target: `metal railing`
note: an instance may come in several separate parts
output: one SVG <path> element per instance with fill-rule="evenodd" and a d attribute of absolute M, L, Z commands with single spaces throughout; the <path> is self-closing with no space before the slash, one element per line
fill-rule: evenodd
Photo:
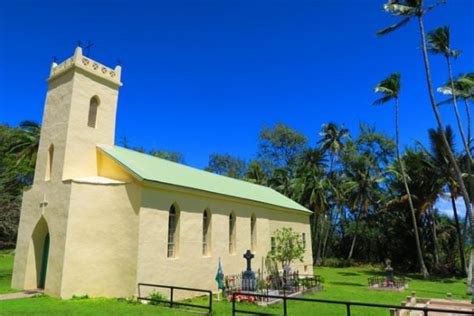
<path fill-rule="evenodd" d="M 474 306 L 472 311 L 466 311 L 442 309 L 437 308 L 419 307 L 404 306 L 384 304 L 378 304 L 357 302 L 317 299 L 298 297 L 292 297 L 276 295 L 255 294 L 253 293 L 250 295 L 260 298 L 269 300 L 269 298 L 283 301 L 283 314 L 279 314 L 262 312 L 261 310 L 257 311 L 241 310 L 236 308 L 236 301 L 235 297 L 239 295 L 248 295 L 248 293 L 234 292 L 232 295 L 232 315 L 234 316 L 239 313 L 241 314 L 262 315 L 281 315 L 285 316 L 289 315 L 288 310 L 287 301 L 296 301 L 342 305 L 346 306 L 346 315 L 351 316 L 351 307 L 355 306 L 373 308 L 382 308 L 402 310 L 422 311 L 424 316 L 429 316 L 428 312 L 447 313 L 465 315 L 474 315 Z"/>
<path fill-rule="evenodd" d="M 398 288 L 406 286 L 408 280 L 404 277 L 394 277 L 390 280 L 386 277 L 374 276 L 376 277 L 372 277 L 368 278 L 368 283 L 369 287 L 373 287 L 376 285 L 381 288 Z"/>
<path fill-rule="evenodd" d="M 164 303 L 164 305 L 168 305 L 170 308 L 182 306 L 191 307 L 199 309 L 203 309 L 207 310 L 207 315 L 212 315 L 212 291 L 208 290 L 192 288 L 164 285 L 144 283 L 138 283 L 138 295 L 137 299 L 140 301 L 141 300 L 158 303 Z M 175 290 L 188 291 L 204 293 L 209 295 L 208 304 L 204 306 L 181 301 L 174 300 Z M 141 287 L 163 288 L 170 290 L 169 300 L 161 299 L 158 298 L 142 297 L 141 292 Z"/>

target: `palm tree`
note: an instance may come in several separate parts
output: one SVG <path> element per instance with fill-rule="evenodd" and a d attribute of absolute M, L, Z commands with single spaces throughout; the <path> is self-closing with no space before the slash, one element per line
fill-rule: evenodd
<path fill-rule="evenodd" d="M 271 177 L 268 181 L 269 186 L 273 188 L 281 193 L 286 196 L 291 198 L 293 194 L 293 186 L 292 179 L 290 175 L 290 170 L 286 168 L 277 168 L 275 169 L 274 169 Z"/>
<path fill-rule="evenodd" d="M 316 264 L 319 264 L 321 251 L 321 232 L 323 229 L 322 215 L 328 206 L 327 193 L 329 184 L 325 175 L 325 162 L 323 153 L 317 149 L 306 149 L 303 153 L 300 159 L 300 164 L 296 174 L 294 189 L 294 197 L 313 211 L 311 222 L 311 227 L 313 251 L 315 255 L 313 259 Z"/>
<path fill-rule="evenodd" d="M 350 163 L 346 167 L 344 171 L 345 175 L 345 180 L 343 184 L 347 205 L 350 211 L 353 213 L 355 225 L 351 245 L 347 259 L 350 260 L 352 257 L 354 252 L 356 241 L 359 231 L 359 222 L 363 215 L 367 215 L 372 205 L 377 203 L 378 200 L 377 193 L 381 191 L 378 185 L 383 179 L 382 177 L 371 172 L 371 168 L 373 168 L 371 159 L 365 155 L 360 155 L 356 154 L 352 158 Z"/>
<path fill-rule="evenodd" d="M 450 80 L 443 86 L 438 88 L 437 91 L 443 94 L 447 95 L 451 95 L 452 97 L 442 102 L 437 104 L 440 105 L 453 102 L 453 95 L 457 98 L 461 98 L 464 102 L 467 119 L 467 129 L 468 133 L 467 138 L 468 147 L 471 148 L 471 115 L 469 105 L 469 100 L 474 100 L 474 73 L 470 73 L 466 74 L 462 74 L 457 77 L 459 78 L 454 80 Z M 453 83 L 455 93 L 453 94 L 453 92 L 451 83 Z"/>
<path fill-rule="evenodd" d="M 319 135 L 323 138 L 319 141 L 320 149 L 324 152 L 328 152 L 330 157 L 329 173 L 331 173 L 334 165 L 335 159 L 340 151 L 344 146 L 344 139 L 350 139 L 349 130 L 343 126 L 340 128 L 334 123 L 328 123 L 322 125 L 322 130 Z"/>
<path fill-rule="evenodd" d="M 252 182 L 261 185 L 265 185 L 267 181 L 267 176 L 265 172 L 264 168 L 260 161 L 256 160 L 253 160 L 249 162 L 248 167 L 245 173 L 245 179 L 250 182 Z"/>
<path fill-rule="evenodd" d="M 449 192 L 449 196 L 452 204 L 459 246 L 461 265 L 461 270 L 463 273 L 467 273 L 466 269 L 467 269 L 466 263 L 464 241 L 459 220 L 456 204 L 455 202 L 458 196 L 458 186 L 456 180 L 453 178 L 452 167 L 447 156 L 447 154 L 442 142 L 439 130 L 429 129 L 430 146 L 431 150 L 428 154 L 433 163 L 437 168 L 438 176 L 444 185 L 447 185 Z M 447 125 L 445 133 L 451 147 L 454 148 L 454 134 L 450 126 Z"/>
<path fill-rule="evenodd" d="M 434 54 L 442 54 L 446 58 L 448 70 L 449 80 L 451 91 L 453 97 L 452 99 L 455 113 L 460 134 L 464 147 L 469 158 L 472 162 L 472 157 L 469 146 L 464 133 L 464 130 L 460 116 L 457 101 L 456 92 L 453 74 L 452 72 L 451 57 L 457 58 L 460 54 L 460 50 L 451 50 L 450 45 L 450 33 L 448 25 L 447 26 L 437 28 L 428 34 L 428 51 Z"/>
<path fill-rule="evenodd" d="M 403 162 L 400 154 L 399 135 L 399 104 L 400 82 L 400 73 L 393 73 L 387 78 L 381 81 L 373 90 L 377 93 L 381 93 L 383 96 L 375 101 L 373 105 L 378 105 L 386 103 L 394 99 L 395 107 L 395 120 L 396 142 L 396 152 L 397 158 L 401 172 L 403 182 L 408 199 L 411 213 L 412 221 L 415 237 L 418 259 L 420 265 L 420 269 L 426 279 L 429 275 L 428 271 L 424 262 L 418 229 L 416 216 L 416 212 L 414 208 L 412 199 Z"/>
<path fill-rule="evenodd" d="M 454 174 L 458 183 L 466 208 L 472 223 L 474 219 L 471 209 L 470 199 L 462 177 L 462 173 L 447 140 L 444 130 L 444 125 L 435 99 L 427 48 L 427 44 L 423 21 L 423 17 L 426 12 L 430 11 L 443 1 L 425 8 L 423 0 L 389 0 L 384 6 L 385 11 L 396 17 L 403 17 L 400 21 L 378 32 L 377 35 L 384 35 L 396 30 L 407 23 L 413 18 L 417 18 L 421 39 L 421 43 L 430 102 L 440 131 L 443 144 L 447 151 L 448 157 L 454 169 Z M 474 278 L 472 278 L 470 288 L 474 290 Z M 471 229 L 471 236 L 474 240 L 474 229 Z M 471 258 L 474 258 L 474 247 L 471 253 Z M 474 302 L 474 295 L 471 300 Z"/>
<path fill-rule="evenodd" d="M 471 148 L 472 135 L 471 128 L 471 116 L 469 104 L 469 100 L 474 100 L 474 73 L 470 73 L 458 75 L 458 79 L 452 80 L 454 81 L 449 80 L 445 85 L 436 89 L 441 93 L 446 95 L 450 95 L 452 97 L 437 104 L 440 105 L 445 104 L 453 102 L 453 95 L 451 83 L 452 81 L 454 83 L 454 88 L 456 92 L 454 94 L 456 98 L 464 100 L 466 114 L 468 135 L 467 137 L 468 147 Z M 468 191 L 470 194 L 470 198 L 471 202 L 474 201 L 474 185 L 472 177 L 467 178 Z M 465 167 L 467 173 L 471 175 L 472 166 L 471 161 L 467 159 L 468 160 L 464 167 Z M 464 234 L 467 230 L 468 214 L 466 209 L 466 214 L 464 222 Z"/>
<path fill-rule="evenodd" d="M 19 127 L 23 132 L 16 142 L 13 145 L 9 151 L 17 154 L 17 165 L 25 162 L 29 168 L 30 167 L 34 168 L 36 161 L 37 154 L 39 145 L 41 126 L 35 122 L 26 120 L 20 123 Z"/>
<path fill-rule="evenodd" d="M 336 124 L 330 122 L 322 125 L 322 130 L 319 134 L 322 138 L 318 143 L 320 147 L 321 152 L 329 154 L 329 165 L 328 176 L 329 180 L 332 184 L 332 186 L 335 190 L 335 174 L 333 174 L 334 165 L 337 157 L 340 151 L 344 148 L 345 140 L 350 139 L 349 130 L 343 126 L 339 128 Z M 334 207 L 337 206 L 333 204 L 329 209 L 329 213 L 328 216 L 329 220 L 329 224 L 326 230 L 325 236 L 323 237 L 322 254 L 322 259 L 324 259 L 326 251 L 327 242 L 329 234 L 332 229 L 332 222 Z"/>

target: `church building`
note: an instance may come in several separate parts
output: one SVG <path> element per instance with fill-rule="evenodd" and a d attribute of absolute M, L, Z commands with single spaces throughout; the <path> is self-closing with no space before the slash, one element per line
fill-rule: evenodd
<path fill-rule="evenodd" d="M 117 146 L 114 140 L 118 94 L 121 87 L 121 67 L 109 68 L 82 54 L 82 50 L 79 46 L 72 57 L 59 64 L 53 63 L 50 72 L 33 185 L 24 193 L 15 256 L 12 287 L 18 289 L 44 289 L 45 294 L 67 298 L 77 295 L 125 297 L 136 295 L 138 282 L 198 288 L 216 291 L 215 277 L 220 257 L 224 274 L 240 274 L 245 268 L 245 260 L 242 256 L 248 248 L 255 255 L 254 264 L 260 269 L 262 259 L 271 249 L 273 232 L 278 228 L 289 227 L 302 236 L 306 249 L 303 262 L 296 262 L 292 268 L 303 273 L 312 273 L 312 256 L 309 219 L 311 211 L 270 188 L 215 174 Z"/>

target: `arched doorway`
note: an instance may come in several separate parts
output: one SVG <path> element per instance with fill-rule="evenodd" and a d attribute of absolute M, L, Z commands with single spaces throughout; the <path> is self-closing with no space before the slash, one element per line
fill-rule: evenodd
<path fill-rule="evenodd" d="M 35 259 L 36 275 L 36 282 L 37 288 L 44 289 L 46 284 L 47 269 L 49 256 L 50 242 L 50 236 L 48 226 L 44 217 L 41 217 L 36 226 L 33 232 L 32 237 L 34 248 Z"/>
<path fill-rule="evenodd" d="M 50 238 L 48 233 L 44 239 L 42 255 L 41 259 L 40 272 L 38 284 L 38 288 L 44 289 L 45 285 L 47 269 L 49 253 Z"/>

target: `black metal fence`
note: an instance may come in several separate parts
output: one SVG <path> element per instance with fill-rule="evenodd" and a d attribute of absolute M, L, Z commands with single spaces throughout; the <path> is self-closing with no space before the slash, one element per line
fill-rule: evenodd
<path fill-rule="evenodd" d="M 161 303 L 170 307 L 170 308 L 183 306 L 190 307 L 207 310 L 207 314 L 210 315 L 212 314 L 212 291 L 201 289 L 182 287 L 175 286 L 163 285 L 144 283 L 138 283 L 138 300 L 143 300 L 156 303 Z M 180 301 L 179 302 L 174 299 L 176 290 L 185 291 L 204 293 L 209 296 L 208 303 L 207 305 L 199 305 L 186 302 Z M 151 297 L 142 297 L 141 292 L 142 294 L 141 287 L 146 287 L 170 289 L 169 300 L 159 298 Z"/>
<path fill-rule="evenodd" d="M 406 278 L 404 277 L 394 277 L 390 280 L 386 277 L 374 276 L 376 277 L 372 277 L 368 278 L 368 283 L 369 287 L 388 288 L 400 288 L 406 286 L 407 282 Z"/>
<path fill-rule="evenodd" d="M 301 274 L 297 271 L 287 274 L 282 273 L 276 274 L 271 274 L 263 277 L 259 270 L 256 274 L 257 284 L 257 292 L 264 292 L 268 293 L 270 291 L 286 292 L 287 294 L 301 291 L 305 291 L 314 288 L 322 288 L 323 279 L 319 275 Z M 243 290 L 242 281 L 242 274 L 235 275 L 227 275 L 224 279 L 224 292 L 230 294 L 234 292 L 239 292 Z"/>
<path fill-rule="evenodd" d="M 273 299 L 282 301 L 283 305 L 283 313 L 279 314 L 262 312 L 261 310 L 257 311 L 253 311 L 237 309 L 236 298 L 237 296 L 248 295 L 247 293 L 235 292 L 232 295 L 232 315 L 240 314 L 261 315 L 281 315 L 285 316 L 293 314 L 288 312 L 288 301 L 295 301 L 341 305 L 346 307 L 346 315 L 351 316 L 351 307 L 355 306 L 371 308 L 381 308 L 402 310 L 421 311 L 424 316 L 429 316 L 430 311 L 431 312 L 460 315 L 474 315 L 474 307 L 472 311 L 466 311 L 421 307 L 416 307 L 382 304 L 363 303 L 359 302 L 343 301 L 316 299 L 297 297 L 292 297 L 276 295 L 251 294 L 263 300 Z"/>

